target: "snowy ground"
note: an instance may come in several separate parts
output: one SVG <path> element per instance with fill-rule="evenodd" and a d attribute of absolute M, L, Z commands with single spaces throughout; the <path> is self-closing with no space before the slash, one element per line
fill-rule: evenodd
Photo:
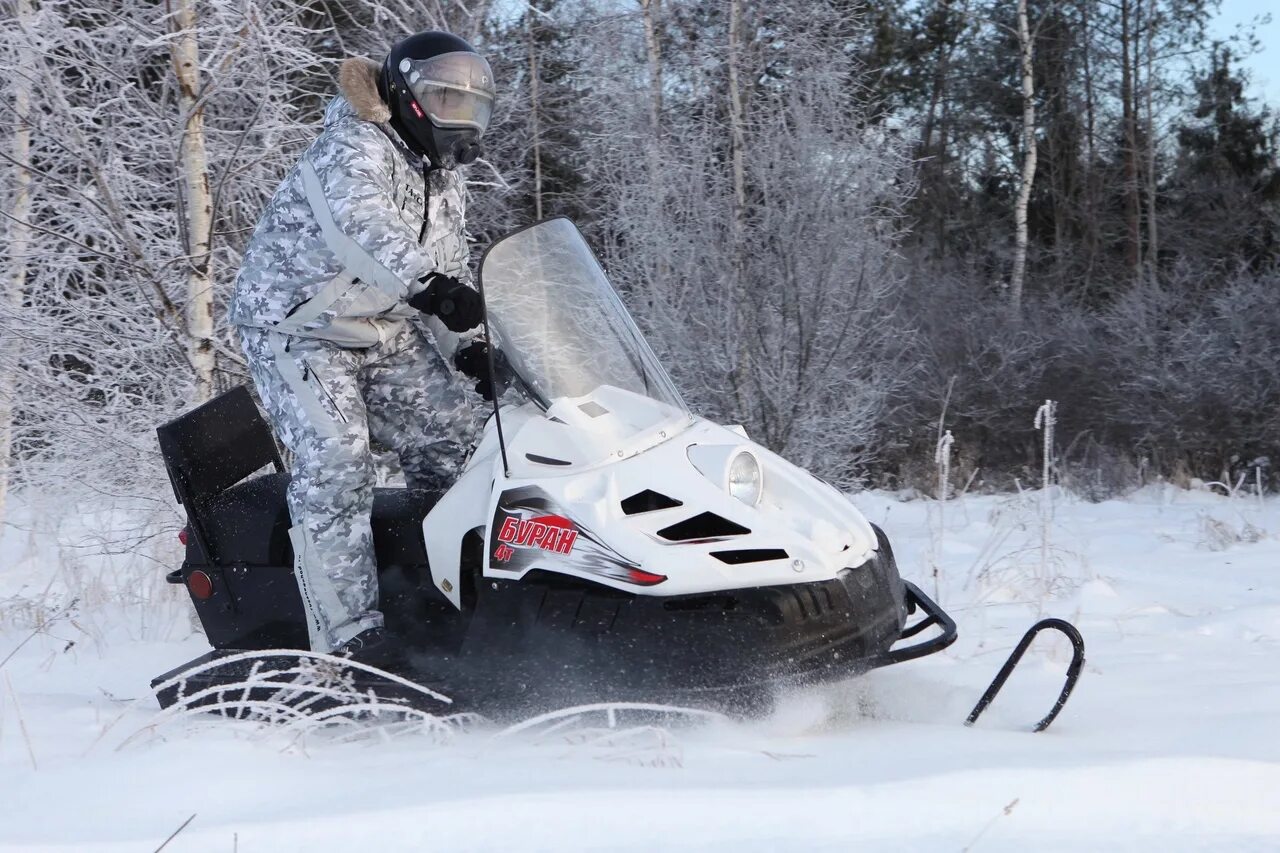
<path fill-rule="evenodd" d="M 11 527 L 0 541 L 0 662 L 0 684 L 0 850 L 153 850 L 194 814 L 166 851 L 539 850 L 1280 850 L 1280 505 L 1169 489 L 1149 489 L 1125 501 L 1095 505 L 1060 497 L 1047 553 L 1042 553 L 1036 497 L 963 499 L 948 506 L 941 534 L 935 506 L 864 494 L 855 501 L 893 537 L 904 573 L 931 592 L 930 555 L 939 555 L 941 599 L 960 624 L 960 640 L 946 654 L 871 674 L 855 683 L 787 696 L 769 719 L 640 729 L 593 741 L 584 734 L 502 736 L 483 724 L 447 737 L 369 732 L 348 741 L 326 732 L 292 734 L 247 723 L 193 719 L 155 727 L 147 680 L 204 650 L 183 602 L 158 583 L 164 568 L 135 556 L 97 557 L 72 531 L 33 533 Z M 977 728 L 960 722 L 1024 628 L 1040 615 L 1061 615 L 1080 625 L 1090 659 L 1076 694 L 1052 729 L 1040 735 L 1026 730 L 1049 706 L 1069 657 L 1065 641 L 1043 639 Z M 81 598 L 75 609 L 33 636 L 32 621 L 61 609 L 70 590 Z"/>

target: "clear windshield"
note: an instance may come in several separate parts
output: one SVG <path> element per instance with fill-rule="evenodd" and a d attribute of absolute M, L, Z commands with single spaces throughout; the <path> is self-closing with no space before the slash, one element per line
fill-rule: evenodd
<path fill-rule="evenodd" d="M 589 397 L 605 387 L 651 398 L 683 413 L 688 412 L 675 386 L 646 343 L 578 229 L 566 218 L 547 220 L 514 233 L 493 244 L 482 261 L 481 278 L 491 335 L 516 378 L 515 384 L 546 411 L 560 399 Z"/>

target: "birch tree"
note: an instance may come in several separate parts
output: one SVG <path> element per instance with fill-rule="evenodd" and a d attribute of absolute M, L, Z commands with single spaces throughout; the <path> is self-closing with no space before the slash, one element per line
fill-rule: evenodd
<path fill-rule="evenodd" d="M 188 355 L 195 378 L 193 402 L 200 403 L 211 398 L 214 384 L 215 354 L 212 346 L 214 301 L 214 286 L 211 265 L 212 198 L 205 142 L 203 93 L 199 56 L 197 15 L 192 0 L 165 0 L 172 37 L 168 44 L 177 86 L 182 131 L 179 151 L 185 196 L 181 201 L 186 214 L 184 240 L 189 270 L 187 279 L 185 317 Z"/>
<path fill-rule="evenodd" d="M 32 44 L 34 11 L 30 0 L 17 0 L 14 18 L 7 32 L 5 56 L 12 62 L 9 73 L 12 123 L 11 187 L 7 223 L 7 269 L 0 311 L 9 316 L 17 316 L 23 303 L 28 271 L 28 259 L 32 230 L 29 222 L 32 208 L 31 115 L 35 64 L 34 49 Z M 10 481 L 14 416 L 16 411 L 17 375 L 20 340 L 16 335 L 2 335 L 0 339 L 0 529 L 4 525 Z"/>
<path fill-rule="evenodd" d="M 1034 75 L 1034 46 L 1031 28 L 1028 21 L 1027 0 L 1018 0 L 1017 15 L 1017 27 L 1019 50 L 1022 111 L 1022 166 L 1014 213 L 1015 229 L 1015 253 L 1010 285 L 1010 297 L 1014 312 L 1021 312 L 1028 246 L 1028 207 L 1036 173 L 1038 150 L 1036 131 L 1036 113 Z"/>
<path fill-rule="evenodd" d="M 645 50 L 649 88 L 649 104 L 650 132 L 655 140 L 661 132 L 663 97 L 663 81 L 661 39 L 659 31 L 662 9 L 661 0 L 637 0 L 642 12 L 644 31 Z"/>

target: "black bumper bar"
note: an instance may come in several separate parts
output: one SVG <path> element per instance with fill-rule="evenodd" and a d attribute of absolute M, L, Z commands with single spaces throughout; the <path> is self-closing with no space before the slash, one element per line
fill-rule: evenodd
<path fill-rule="evenodd" d="M 915 623 L 904 626 L 898 637 L 898 642 L 914 637 L 935 626 L 941 629 L 940 633 L 926 640 L 909 645 L 892 648 L 875 657 L 871 662 L 874 667 L 886 666 L 926 656 L 942 650 L 951 645 L 957 639 L 957 626 L 953 619 L 935 602 L 912 583 L 904 581 L 906 604 L 909 612 L 922 611 L 925 617 Z"/>

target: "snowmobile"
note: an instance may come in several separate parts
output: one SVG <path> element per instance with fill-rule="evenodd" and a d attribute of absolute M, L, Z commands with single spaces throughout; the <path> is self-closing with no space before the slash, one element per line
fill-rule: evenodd
<path fill-rule="evenodd" d="M 459 477 L 443 492 L 380 487 L 374 494 L 372 525 L 385 623 L 413 649 L 421 670 L 413 680 L 451 698 L 453 709 L 528 708 L 588 700 L 659 701 L 731 707 L 757 700 L 779 685 L 839 679 L 938 652 L 956 640 L 956 624 L 921 588 L 901 577 L 888 539 L 835 488 L 750 440 L 741 426 L 721 426 L 691 412 L 619 299 L 578 229 L 561 217 L 512 232 L 487 248 L 478 275 L 498 392 L 482 435 Z M 200 695 L 211 705 L 222 697 L 217 685 L 243 683 L 255 651 L 308 649 L 308 637 L 294 572 L 285 493 L 289 479 L 267 424 L 241 386 L 158 428 L 159 444 L 176 497 L 186 511 L 185 561 L 167 580 L 185 586 L 213 650 L 153 681 L 162 707 Z M 357 685 L 409 702 L 424 695 L 360 670 Z"/>

